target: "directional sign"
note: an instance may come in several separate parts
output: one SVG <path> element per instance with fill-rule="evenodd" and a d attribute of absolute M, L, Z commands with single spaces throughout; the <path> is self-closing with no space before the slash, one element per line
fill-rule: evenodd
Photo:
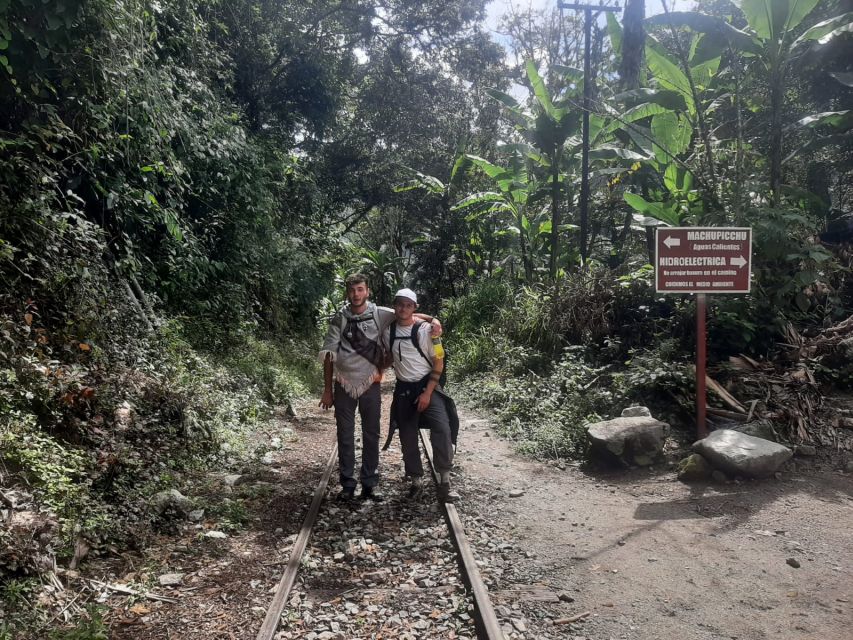
<path fill-rule="evenodd" d="M 684 293 L 748 293 L 750 289 L 752 228 L 695 227 L 656 227 L 655 275 L 657 292 Z"/>

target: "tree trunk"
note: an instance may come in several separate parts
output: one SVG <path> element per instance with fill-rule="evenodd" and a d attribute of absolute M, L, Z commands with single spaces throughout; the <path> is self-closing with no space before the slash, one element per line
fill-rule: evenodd
<path fill-rule="evenodd" d="M 552 210 L 551 221 L 552 225 L 551 232 L 550 276 L 552 280 L 556 280 L 557 268 L 557 261 L 559 253 L 559 229 L 561 222 L 559 202 L 559 170 L 562 154 L 562 148 L 557 148 L 552 159 Z"/>
<path fill-rule="evenodd" d="M 770 126 L 769 165 L 770 199 L 771 207 L 779 206 L 782 180 L 782 110 L 784 98 L 784 66 L 778 62 L 770 73 L 770 109 L 771 113 Z"/>
<path fill-rule="evenodd" d="M 623 32 L 621 49 L 621 58 L 619 72 L 622 87 L 625 91 L 640 88 L 640 71 L 642 67 L 645 39 L 643 24 L 645 9 L 645 0 L 626 0 L 623 16 Z"/>

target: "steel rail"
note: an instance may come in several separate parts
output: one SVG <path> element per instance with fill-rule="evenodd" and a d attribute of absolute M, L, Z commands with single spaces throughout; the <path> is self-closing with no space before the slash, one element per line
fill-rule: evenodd
<path fill-rule="evenodd" d="M 473 597 L 475 608 L 475 621 L 479 640 L 504 640 L 504 634 L 497 619 L 487 588 L 481 577 L 473 552 L 465 534 L 458 512 L 454 504 L 450 503 L 443 503 L 444 517 L 451 535 L 451 539 L 456 549 L 459 565 L 463 578 Z M 435 484 L 439 484 L 439 476 L 432 463 L 433 458 L 431 445 L 419 429 L 420 438 L 427 456 Z"/>
<path fill-rule="evenodd" d="M 320 481 L 315 491 L 312 502 L 304 520 L 301 529 L 293 546 L 288 564 L 280 581 L 272 602 L 269 607 L 263 624 L 257 636 L 257 640 L 272 640 L 277 630 L 280 618 L 295 580 L 301 560 L 309 539 L 332 472 L 337 460 L 337 444 L 334 445 Z"/>

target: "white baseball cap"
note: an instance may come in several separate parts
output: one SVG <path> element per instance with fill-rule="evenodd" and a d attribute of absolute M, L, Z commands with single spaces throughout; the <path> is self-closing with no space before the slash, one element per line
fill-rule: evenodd
<path fill-rule="evenodd" d="M 395 298 L 404 298 L 408 299 L 417 304 L 417 297 L 416 293 L 412 290 L 408 288 L 402 288 L 395 293 Z"/>

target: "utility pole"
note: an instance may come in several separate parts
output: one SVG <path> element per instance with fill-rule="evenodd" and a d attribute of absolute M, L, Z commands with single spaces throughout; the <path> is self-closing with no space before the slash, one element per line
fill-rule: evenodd
<path fill-rule="evenodd" d="M 557 2 L 560 9 L 584 10 L 584 83 L 582 125 L 582 167 L 580 203 L 580 248 L 582 264 L 586 267 L 587 257 L 587 240 L 589 223 L 588 216 L 589 186 L 589 119 L 591 95 L 591 36 L 592 16 L 593 12 L 607 11 L 611 12 L 620 11 L 620 6 L 589 5 L 585 4 Z"/>

